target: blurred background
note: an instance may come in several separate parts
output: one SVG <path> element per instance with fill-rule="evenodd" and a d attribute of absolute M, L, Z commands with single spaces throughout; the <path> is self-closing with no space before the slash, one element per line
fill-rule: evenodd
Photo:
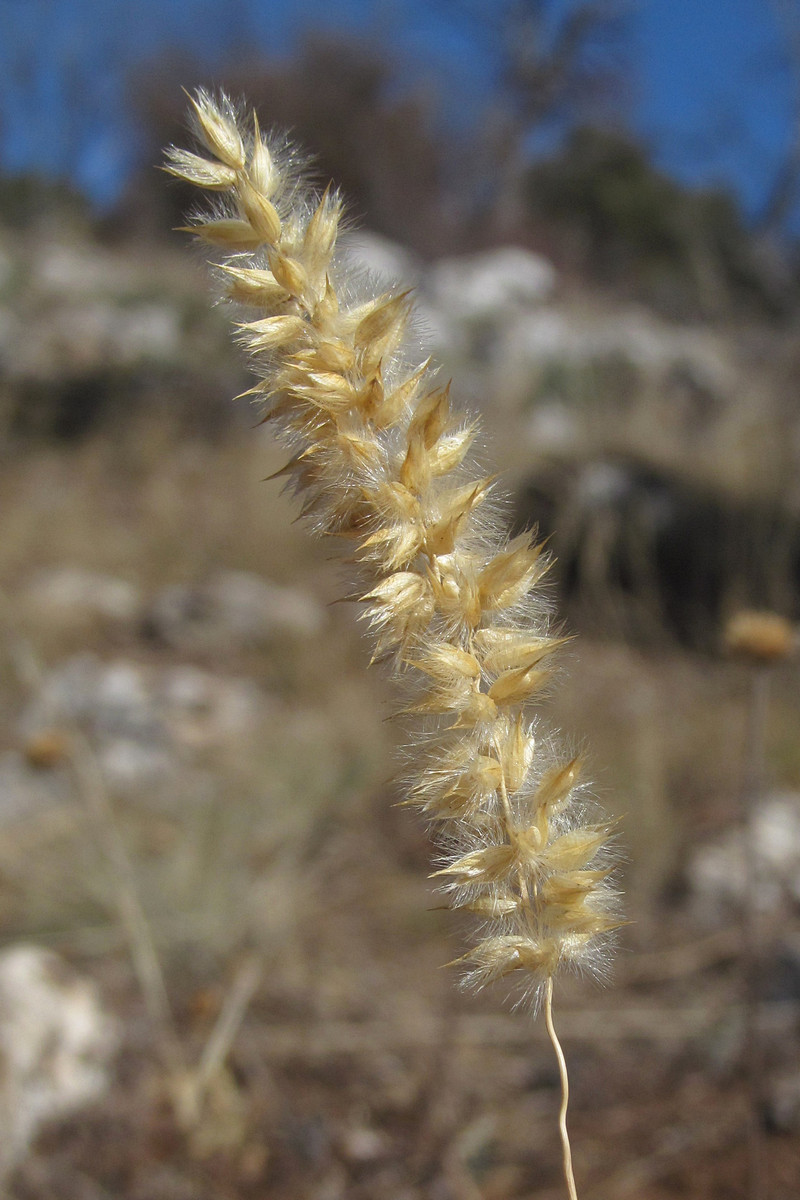
<path fill-rule="evenodd" d="M 249 380 L 199 258 L 177 231 L 196 198 L 155 168 L 167 143 L 185 144 L 185 88 L 222 86 L 313 153 L 317 180 L 341 184 L 358 227 L 350 242 L 369 268 L 417 289 L 420 340 L 454 378 L 454 395 L 481 414 L 489 454 L 509 485 L 509 526 L 538 525 L 558 556 L 550 593 L 575 639 L 549 715 L 584 754 L 600 800 L 619 820 L 628 918 L 611 987 L 568 981 L 558 988 L 557 1019 L 572 1073 L 571 1123 L 579 1191 L 598 1200 L 793 1199 L 800 1188 L 800 691 L 792 638 L 800 613 L 800 11 L 796 0 L 256 0 L 0 0 L 0 1110 L 7 1133 L 0 1187 L 12 1200 L 256 1200 L 517 1200 L 563 1196 L 557 1135 L 558 1073 L 542 1029 L 492 995 L 461 996 L 444 964 L 463 952 L 462 933 L 430 888 L 428 838 L 392 783 L 392 690 L 369 660 L 341 566 L 307 536 L 271 474 L 283 460 L 244 399 Z M 725 624 L 745 609 L 783 618 L 775 637 L 726 652 Z"/>

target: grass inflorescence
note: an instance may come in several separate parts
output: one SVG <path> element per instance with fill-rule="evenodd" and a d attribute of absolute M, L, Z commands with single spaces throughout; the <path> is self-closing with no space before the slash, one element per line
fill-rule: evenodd
<path fill-rule="evenodd" d="M 478 422 L 455 407 L 429 361 L 415 361 L 411 331 L 413 304 L 408 293 L 376 286 L 336 250 L 343 217 L 342 199 L 333 187 L 319 195 L 306 185 L 297 157 L 286 142 L 263 138 L 255 115 L 244 120 L 226 97 L 214 98 L 201 89 L 191 102 L 191 119 L 202 153 L 170 148 L 167 170 L 215 196 L 212 210 L 195 216 L 189 229 L 219 255 L 217 269 L 224 296 L 240 308 L 237 334 L 258 379 L 250 393 L 291 453 L 282 474 L 302 499 L 302 512 L 317 533 L 337 536 L 350 546 L 376 660 L 387 662 L 403 684 L 403 715 L 411 727 L 407 803 L 420 809 L 433 825 L 440 859 L 435 873 L 452 908 L 474 913 L 476 933 L 471 947 L 459 960 L 465 985 L 479 988 L 501 979 L 520 983 L 520 994 L 535 1007 L 544 1002 L 551 1027 L 552 978 L 565 967 L 603 973 L 611 933 L 620 923 L 612 872 L 614 858 L 610 825 L 592 808 L 577 759 L 557 755 L 552 737 L 541 729 L 537 710 L 552 675 L 551 660 L 565 639 L 553 630 L 539 585 L 550 564 L 542 546 L 526 536 L 508 539 L 494 482 L 477 463 Z"/>

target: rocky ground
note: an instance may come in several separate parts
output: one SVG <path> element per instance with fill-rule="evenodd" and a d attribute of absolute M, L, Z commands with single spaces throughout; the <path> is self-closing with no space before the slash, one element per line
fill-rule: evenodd
<path fill-rule="evenodd" d="M 397 738 L 389 683 L 368 665 L 355 605 L 341 604 L 343 569 L 293 523 L 293 505 L 262 479 L 281 463 L 267 436 L 227 399 L 246 384 L 190 258 L 175 252 L 129 254 L 52 232 L 26 244 L 2 240 L 0 338 L 5 446 L 0 484 L 0 714 L 0 1102 L 7 1131 L 0 1167 L 13 1200 L 193 1200 L 268 1197 L 278 1200 L 516 1200 L 562 1196 L 557 1129 L 558 1076 L 544 1029 L 493 996 L 461 996 L 444 964 L 460 954 L 460 931 L 430 890 L 427 835 L 402 808 L 389 776 Z M 572 605 L 591 633 L 577 639 L 551 705 L 552 721 L 586 749 L 601 801 L 620 819 L 629 918 L 609 987 L 568 980 L 557 996 L 557 1021 L 572 1073 L 571 1125 L 580 1194 L 600 1199 L 749 1198 L 746 967 L 757 977 L 761 1049 L 756 1102 L 770 1200 L 794 1200 L 800 1179 L 800 697 L 796 659 L 771 671 L 765 761 L 747 842 L 756 875 L 746 873 L 738 813 L 751 673 L 719 654 L 719 635 L 688 646 L 662 625 L 657 604 L 635 623 L 608 624 L 607 612 L 643 613 L 647 595 L 592 560 L 592 613 Z M 422 266 L 390 244 L 362 239 L 371 266 L 418 282 L 426 327 L 487 424 L 491 455 L 510 464 L 513 483 L 544 467 L 596 472 L 577 494 L 597 500 L 597 463 L 634 461 L 742 504 L 781 500 L 790 534 L 797 506 L 798 411 L 791 403 L 792 347 L 773 330 L 681 329 L 581 290 L 531 255 Z M 743 901 L 757 921 L 756 952 L 743 953 Z M 589 544 L 614 554 L 593 516 Z M 791 553 L 782 582 L 792 616 Z"/>

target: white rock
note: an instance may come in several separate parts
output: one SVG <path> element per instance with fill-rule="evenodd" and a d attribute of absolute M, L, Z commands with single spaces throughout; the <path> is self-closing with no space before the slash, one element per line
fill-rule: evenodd
<path fill-rule="evenodd" d="M 267 718 L 271 701 L 253 681 L 185 665 L 160 667 L 117 659 L 106 663 L 93 654 L 81 654 L 67 660 L 47 673 L 37 695 L 22 714 L 19 731 L 24 739 L 34 738 L 43 731 L 77 724 L 89 733 L 108 783 L 115 789 L 136 795 L 137 790 L 168 781 L 186 767 L 181 752 L 199 748 L 208 750 L 249 737 Z M 0 821 L 3 817 L 2 787 L 5 781 L 9 806 L 16 812 L 27 804 L 40 807 L 56 786 L 47 773 L 26 768 L 20 756 L 7 755 L 0 759 Z"/>
<path fill-rule="evenodd" d="M 63 721 L 83 723 L 93 717 L 98 674 L 102 666 L 100 659 L 94 654 L 87 652 L 70 657 L 49 670 L 44 677 L 36 694 L 22 713 L 19 724 L 22 736 L 27 738 L 35 735 L 45 728 L 56 726 Z"/>
<path fill-rule="evenodd" d="M 134 585 L 115 577 L 72 566 L 64 566 L 38 572 L 23 589 L 22 597 L 25 607 L 50 623 L 69 628 L 96 622 L 118 625 L 131 624 L 139 613 L 141 599 L 139 591 Z"/>
<path fill-rule="evenodd" d="M 47 673 L 37 695 L 22 715 L 20 724 L 23 736 L 31 736 L 42 729 L 62 723 L 77 723 L 87 728 L 91 734 L 106 738 L 125 737 L 151 741 L 158 737 L 159 718 L 151 693 L 148 670 L 142 665 L 124 660 L 114 660 L 106 664 L 94 654 L 84 653 L 69 658 Z"/>
<path fill-rule="evenodd" d="M 286 631 L 300 636 L 313 636 L 320 632 L 326 622 L 325 608 L 311 595 L 296 588 L 281 586 L 252 574 L 234 571 L 218 573 L 209 583 L 208 592 L 230 630 L 245 640 L 249 637 L 259 638 Z"/>
<path fill-rule="evenodd" d="M 116 660 L 109 663 L 99 664 L 94 679 L 93 695 L 90 701 L 96 730 L 102 734 L 138 737 L 142 740 L 149 740 L 157 735 L 159 722 L 149 686 L 146 669 L 141 665 L 123 660 Z"/>
<path fill-rule="evenodd" d="M 767 796 L 756 805 L 746 835 L 739 829 L 732 829 L 714 842 L 699 848 L 692 856 L 687 873 L 691 897 L 698 910 L 715 920 L 726 916 L 743 902 L 746 887 L 745 854 L 750 858 L 758 880 L 756 894 L 752 899 L 757 909 L 764 911 L 778 910 L 782 905 L 800 903 L 800 792 L 781 792 Z"/>
<path fill-rule="evenodd" d="M 224 570 L 200 585 L 171 585 L 157 594 L 147 615 L 148 624 L 156 634 L 170 645 L 184 649 L 219 650 L 246 649 L 280 635 L 316 636 L 327 622 L 324 608 L 313 596 L 297 589 L 280 586 L 250 573 Z"/>
<path fill-rule="evenodd" d="M 579 442 L 581 434 L 580 424 L 574 412 L 567 406 L 557 401 L 536 405 L 525 425 L 526 436 L 530 445 L 538 454 L 547 453 L 562 453 L 575 447 Z"/>
<path fill-rule="evenodd" d="M 45 292 L 74 300 L 77 295 L 107 294 L 122 290 L 130 271 L 125 261 L 93 245 L 78 245 L 72 246 L 52 241 L 40 256 L 35 266 L 34 276 L 37 286 Z"/>
<path fill-rule="evenodd" d="M 47 321 L 33 324 L 24 329 L 25 337 L 9 346 L 9 372 L 12 378 L 62 381 L 66 376 L 113 368 L 136 366 L 142 362 L 174 360 L 179 354 L 182 340 L 179 312 L 168 303 L 136 302 L 126 306 L 115 305 L 105 301 L 87 299 L 70 306 L 61 306 L 48 313 Z"/>
<path fill-rule="evenodd" d="M 342 1152 L 345 1158 L 352 1162 L 361 1163 L 372 1162 L 383 1157 L 389 1152 L 390 1143 L 386 1133 L 364 1126 L 357 1126 L 343 1129 L 340 1136 L 340 1143 Z"/>
<path fill-rule="evenodd" d="M 70 779 L 63 770 L 44 770 L 33 767 L 19 751 L 12 750 L 0 755 L 0 826 L 36 818 L 69 800 L 71 795 Z"/>
<path fill-rule="evenodd" d="M 255 683 L 247 679 L 227 676 L 222 677 L 191 666 L 179 666 L 167 670 L 160 678 L 158 691 L 159 701 L 165 724 L 174 742 L 187 747 L 211 747 L 249 735 L 265 718 L 267 699 Z"/>
<path fill-rule="evenodd" d="M 161 784 L 178 774 L 179 766 L 170 750 L 164 746 L 148 744 L 129 738 L 118 737 L 99 745 L 98 756 L 105 779 L 115 794 L 135 795 L 143 789 Z"/>
<path fill-rule="evenodd" d="M 109 1066 L 120 1039 L 116 1022 L 102 1009 L 94 983 L 77 973 L 55 954 L 31 945 L 19 945 L 0 953 L 0 1123 L 4 1132 L 0 1144 L 0 1170 L 4 1175 L 23 1158 L 43 1123 L 66 1115 L 101 1097 L 109 1086 Z"/>
<path fill-rule="evenodd" d="M 592 314 L 576 314 L 557 308 L 543 308 L 523 313 L 507 324 L 503 344 L 504 361 L 513 367 L 541 365 L 543 361 L 554 360 L 582 364 L 617 355 L 648 373 L 657 373 L 680 363 L 687 364 L 704 385 L 717 393 L 732 385 L 731 371 L 717 342 L 705 331 L 672 327 L 643 311 L 634 310 Z"/>
<path fill-rule="evenodd" d="M 468 320 L 499 316 L 511 309 L 525 309 L 539 305 L 551 297 L 556 283 L 556 271 L 544 257 L 518 247 L 502 247 L 479 254 L 443 259 L 436 263 L 429 272 L 427 286 L 433 304 L 443 309 L 451 319 Z"/>
<path fill-rule="evenodd" d="M 420 262 L 407 248 L 379 234 L 366 230 L 361 230 L 346 239 L 345 252 L 349 261 L 353 263 L 357 270 L 362 270 L 385 281 L 387 286 L 394 284 L 403 287 L 409 287 L 418 285 L 422 269 Z"/>

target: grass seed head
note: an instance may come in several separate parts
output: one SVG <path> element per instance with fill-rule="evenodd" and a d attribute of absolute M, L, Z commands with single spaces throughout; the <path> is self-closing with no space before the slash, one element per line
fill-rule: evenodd
<path fill-rule="evenodd" d="M 365 293 L 364 281 L 336 249 L 343 208 L 335 190 L 313 195 L 283 147 L 263 138 L 257 118 L 242 126 L 230 101 L 200 91 L 190 103 L 200 151 L 169 150 L 168 171 L 216 195 L 215 207 L 190 230 L 216 250 L 225 294 L 251 311 L 237 332 L 260 381 L 251 391 L 292 456 L 281 474 L 300 493 L 302 512 L 317 533 L 349 539 L 359 576 L 359 594 L 375 644 L 374 657 L 390 660 L 408 698 L 402 711 L 412 727 L 406 801 L 430 818 L 442 853 L 437 877 L 452 905 L 476 915 L 481 929 L 473 948 L 459 959 L 467 986 L 480 987 L 509 977 L 522 981 L 522 993 L 535 1006 L 550 993 L 552 977 L 563 967 L 603 970 L 611 930 L 618 925 L 607 825 L 587 825 L 576 761 L 554 760 L 551 737 L 538 737 L 538 706 L 550 675 L 549 660 L 566 639 L 551 632 L 537 589 L 549 560 L 527 535 L 509 541 L 493 510 L 493 479 L 471 469 L 469 453 L 479 431 L 477 421 L 453 408 L 449 387 L 436 387 L 429 360 L 411 367 L 408 332 L 413 299 L 405 291 Z M 778 656 L 787 636 L 761 633 L 761 652 Z"/>
<path fill-rule="evenodd" d="M 768 665 L 787 659 L 796 651 L 798 644 L 798 630 L 790 621 L 772 612 L 744 610 L 731 617 L 725 626 L 724 637 L 726 648 L 731 655 L 754 664 Z"/>

